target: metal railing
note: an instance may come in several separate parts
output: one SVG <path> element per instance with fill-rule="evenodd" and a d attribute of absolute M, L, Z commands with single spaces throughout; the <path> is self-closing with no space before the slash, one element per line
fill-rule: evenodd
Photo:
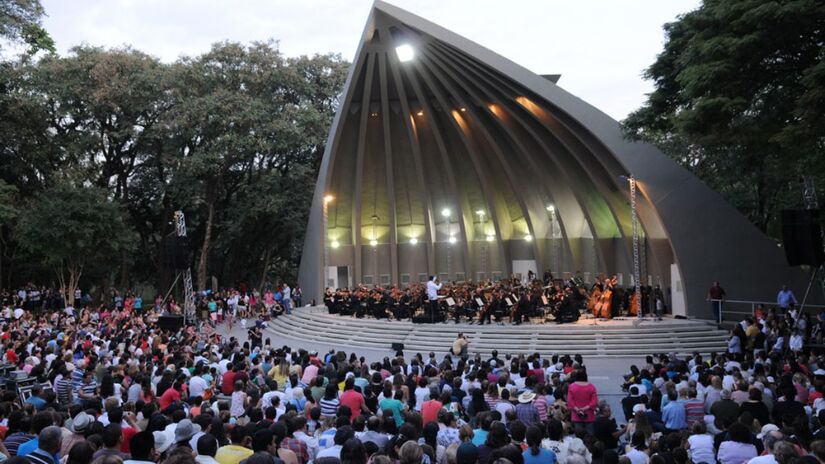
<path fill-rule="evenodd" d="M 779 307 L 776 301 L 767 302 L 765 301 L 739 300 L 724 300 L 712 299 L 708 301 L 715 305 L 721 304 L 720 311 L 714 311 L 718 324 L 721 324 L 725 315 L 735 315 L 740 318 L 737 321 L 747 316 L 754 316 L 757 307 L 762 307 L 766 311 L 772 307 Z M 814 310 L 813 306 L 808 306 L 812 312 Z M 736 308 L 731 310 L 731 307 Z"/>

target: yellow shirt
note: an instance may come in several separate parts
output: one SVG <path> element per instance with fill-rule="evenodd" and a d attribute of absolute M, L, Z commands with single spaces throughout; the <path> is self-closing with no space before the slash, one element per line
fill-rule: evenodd
<path fill-rule="evenodd" d="M 242 446 L 231 444 L 219 448 L 214 458 L 221 464 L 238 464 L 242 461 L 250 457 L 254 452 L 250 449 Z"/>

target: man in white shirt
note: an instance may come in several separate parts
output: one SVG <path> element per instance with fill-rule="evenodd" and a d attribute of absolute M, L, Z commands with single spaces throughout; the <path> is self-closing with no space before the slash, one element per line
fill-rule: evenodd
<path fill-rule="evenodd" d="M 199 396 L 203 397 L 204 393 L 209 386 L 205 379 L 201 378 L 201 371 L 202 367 L 199 363 L 198 365 L 196 365 L 194 374 L 189 380 L 189 392 L 190 398 L 194 398 Z"/>
<path fill-rule="evenodd" d="M 291 303 L 292 305 L 291 296 L 291 289 L 287 283 L 284 283 L 282 290 L 282 304 L 284 307 L 286 314 L 291 314 Z"/>
<path fill-rule="evenodd" d="M 427 297 L 430 303 L 431 316 L 434 318 L 438 311 L 438 291 L 442 288 L 442 284 L 438 282 L 438 276 L 432 275 L 427 283 L 426 289 Z"/>
<path fill-rule="evenodd" d="M 317 453 L 316 459 L 320 459 L 326 457 L 334 457 L 340 459 L 341 451 L 345 442 L 351 438 L 355 437 L 353 429 L 349 426 L 344 426 L 336 429 L 334 437 L 334 445 L 324 449 Z"/>

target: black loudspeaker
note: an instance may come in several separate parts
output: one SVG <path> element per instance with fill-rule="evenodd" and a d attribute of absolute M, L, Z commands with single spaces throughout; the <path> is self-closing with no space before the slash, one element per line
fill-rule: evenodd
<path fill-rule="evenodd" d="M 167 255 L 169 258 L 169 264 L 172 269 L 187 269 L 191 260 L 191 254 L 189 238 L 185 236 L 174 236 L 167 239 Z"/>
<path fill-rule="evenodd" d="M 166 315 L 158 317 L 157 325 L 161 330 L 176 331 L 180 330 L 184 324 L 184 320 L 183 316 L 179 315 Z"/>
<path fill-rule="evenodd" d="M 782 210 L 782 221 L 783 243 L 787 261 L 790 266 L 809 265 L 818 268 L 825 260 L 818 210 Z"/>

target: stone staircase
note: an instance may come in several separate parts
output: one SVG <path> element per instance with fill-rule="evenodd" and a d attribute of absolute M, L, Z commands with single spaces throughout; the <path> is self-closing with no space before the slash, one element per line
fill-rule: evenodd
<path fill-rule="evenodd" d="M 667 319 L 661 321 L 645 320 L 640 324 L 632 319 L 603 321 L 583 320 L 573 324 L 559 324 L 486 325 L 482 326 L 463 323 L 413 324 L 408 321 L 392 321 L 356 318 L 349 316 L 329 315 L 324 307 L 294 309 L 292 315 L 279 317 L 267 323 L 268 336 L 276 335 L 316 343 L 320 349 L 332 348 L 343 349 L 361 348 L 390 351 L 392 343 L 403 343 L 407 352 L 427 352 L 446 353 L 459 331 L 465 333 L 470 341 L 470 353 L 489 354 L 494 348 L 503 353 L 579 354 L 587 356 L 627 357 L 666 352 L 685 354 L 697 351 L 704 354 L 725 351 L 727 333 L 704 321 Z"/>

